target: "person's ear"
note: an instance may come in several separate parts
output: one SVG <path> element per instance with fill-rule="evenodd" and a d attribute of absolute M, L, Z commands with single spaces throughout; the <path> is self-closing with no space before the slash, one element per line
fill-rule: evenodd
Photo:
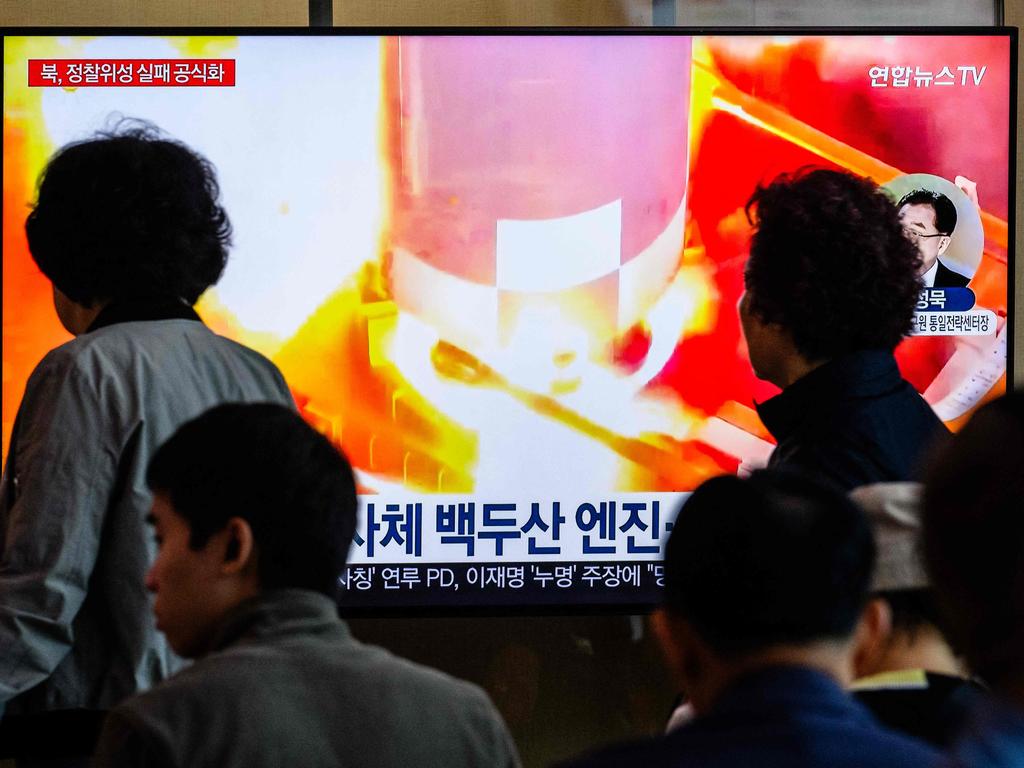
<path fill-rule="evenodd" d="M 700 680 L 703 674 L 702 653 L 702 646 L 689 623 L 684 619 L 661 607 L 651 617 L 652 628 L 676 683 L 685 691 Z"/>
<path fill-rule="evenodd" d="M 892 633 L 892 619 L 891 608 L 888 602 L 881 598 L 874 598 L 869 600 L 862 613 L 854 634 L 852 649 L 852 663 L 854 680 L 877 673 Z"/>
<path fill-rule="evenodd" d="M 947 249 L 951 242 L 951 237 L 947 235 L 943 235 L 943 236 L 939 238 L 939 242 L 937 251 L 937 255 L 943 255 Z"/>
<path fill-rule="evenodd" d="M 228 521 L 221 535 L 224 541 L 224 552 L 223 561 L 220 568 L 222 574 L 229 575 L 240 573 L 246 569 L 253 557 L 254 551 L 254 541 L 252 529 L 247 521 L 239 517 L 232 517 Z"/>
<path fill-rule="evenodd" d="M 650 623 L 655 637 L 673 676 L 678 680 L 683 663 L 682 652 L 674 632 L 673 626 L 676 619 L 663 608 L 659 608 L 650 616 Z"/>

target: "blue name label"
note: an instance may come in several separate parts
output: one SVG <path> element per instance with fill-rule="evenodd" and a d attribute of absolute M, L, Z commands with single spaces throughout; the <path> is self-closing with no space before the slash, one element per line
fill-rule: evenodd
<path fill-rule="evenodd" d="M 951 287 L 949 288 L 925 288 L 920 293 L 916 307 L 917 311 L 934 312 L 942 311 L 946 312 L 967 311 L 973 308 L 975 304 L 975 293 L 968 287 Z"/>

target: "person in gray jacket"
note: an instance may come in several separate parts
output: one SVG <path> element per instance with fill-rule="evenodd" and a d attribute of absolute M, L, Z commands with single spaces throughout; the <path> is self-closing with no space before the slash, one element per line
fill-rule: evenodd
<path fill-rule="evenodd" d="M 294 766 L 500 768 L 519 764 L 515 748 L 499 714 L 481 689 L 356 641 L 337 612 L 335 596 L 356 526 L 357 499 L 351 466 L 332 444 L 289 410 L 273 405 L 220 405 L 184 426 L 154 454 L 147 477 L 155 496 L 151 517 L 160 551 L 146 581 L 155 598 L 156 622 L 176 651 L 197 661 L 164 683 L 119 705 L 109 716 L 96 755 L 97 766 L 231 767 Z"/>
<path fill-rule="evenodd" d="M 183 144 L 163 137 L 154 126 L 125 120 L 112 131 L 61 149 L 46 166 L 26 228 L 30 254 L 52 283 L 56 312 L 73 339 L 48 353 L 30 375 L 14 426 L 0 489 L 0 715 L 0 757 L 51 758 L 89 755 L 104 709 L 168 676 L 180 664 L 154 626 L 142 580 L 155 552 L 144 520 L 152 499 L 143 477 L 151 453 L 182 423 L 217 404 L 236 401 L 271 401 L 295 407 L 280 371 L 261 354 L 211 332 L 191 307 L 225 267 L 231 231 L 211 164 Z"/>

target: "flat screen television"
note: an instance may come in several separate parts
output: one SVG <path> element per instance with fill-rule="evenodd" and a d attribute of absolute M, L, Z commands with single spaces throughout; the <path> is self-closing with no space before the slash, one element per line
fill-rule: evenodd
<path fill-rule="evenodd" d="M 915 332 L 896 351 L 902 373 L 954 430 L 981 403 L 1005 390 L 1012 312 L 1015 30 L 645 31 L 215 31 L 14 31 L 4 36 L 3 449 L 29 372 L 47 350 L 67 339 L 53 312 L 49 285 L 28 254 L 23 227 L 39 172 L 56 148 L 132 117 L 149 121 L 203 153 L 215 166 L 236 235 L 227 273 L 196 306 L 207 325 L 268 355 L 284 372 L 303 416 L 345 450 L 358 473 L 361 515 L 341 598 L 348 610 L 560 610 L 590 606 L 640 607 L 657 598 L 662 547 L 681 499 L 706 477 L 757 467 L 773 447 L 752 405 L 774 393 L 749 369 L 736 312 L 750 230 L 743 206 L 757 183 L 808 165 L 846 169 L 875 179 L 897 197 L 916 187 L 940 191 L 954 201 L 960 217 L 944 263 L 969 281 L 969 292 L 921 294 Z"/>

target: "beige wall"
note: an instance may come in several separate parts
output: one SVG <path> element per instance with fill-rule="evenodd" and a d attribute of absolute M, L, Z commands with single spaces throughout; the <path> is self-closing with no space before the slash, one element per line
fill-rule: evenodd
<path fill-rule="evenodd" d="M 0 0 L 0 26 L 289 26 L 304 26 L 308 24 L 308 0 L 173 0 Z"/>
<path fill-rule="evenodd" d="M 849 0 L 826 2 L 819 0 L 675 0 L 676 24 L 686 26 L 704 25 L 727 26 L 781 26 L 804 25 L 833 26 L 915 26 L 922 23 L 922 10 L 926 9 L 928 25 L 992 25 L 996 22 L 995 3 L 991 0 L 921 0 L 915 2 L 880 2 L 876 0 Z"/>
<path fill-rule="evenodd" d="M 352 0 L 334 0 L 333 21 L 336 26 L 383 26 L 387 25 L 418 26 L 613 26 L 648 25 L 652 23 L 652 0 L 378 0 L 374 2 L 359 2 Z"/>
<path fill-rule="evenodd" d="M 335 26 L 385 26 L 389 25 L 460 26 L 615 26 L 648 25 L 652 23 L 652 0 L 333 0 L 333 18 Z M 308 24 L 308 0 L 108 0 L 0 0 L 0 25 L 49 26 L 117 25 L 180 26 L 304 26 Z"/>

